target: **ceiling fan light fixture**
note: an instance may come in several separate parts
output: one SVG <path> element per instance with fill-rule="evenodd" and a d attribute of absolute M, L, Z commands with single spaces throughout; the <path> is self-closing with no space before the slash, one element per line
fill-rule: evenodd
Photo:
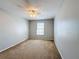
<path fill-rule="evenodd" d="M 29 7 L 28 9 L 27 7 L 27 11 L 30 16 L 30 17 L 34 17 L 38 16 L 39 13 L 37 8 L 33 7 Z"/>

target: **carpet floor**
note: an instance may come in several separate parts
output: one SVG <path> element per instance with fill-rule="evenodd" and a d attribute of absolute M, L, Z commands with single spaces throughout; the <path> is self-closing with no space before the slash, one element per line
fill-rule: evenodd
<path fill-rule="evenodd" d="M 0 53 L 0 59 L 61 59 L 61 58 L 55 46 L 54 41 L 50 41 L 38 40 L 29 40 L 25 41 L 9 49 L 5 51 Z"/>

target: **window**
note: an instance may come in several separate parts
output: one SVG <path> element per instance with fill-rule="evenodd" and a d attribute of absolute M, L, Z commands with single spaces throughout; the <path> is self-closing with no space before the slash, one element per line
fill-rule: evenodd
<path fill-rule="evenodd" d="M 44 35 L 44 22 L 40 22 L 38 23 L 37 24 L 37 35 Z"/>

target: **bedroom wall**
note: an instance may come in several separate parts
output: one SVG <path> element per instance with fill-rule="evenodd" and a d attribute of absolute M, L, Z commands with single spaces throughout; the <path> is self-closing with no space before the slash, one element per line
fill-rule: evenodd
<path fill-rule="evenodd" d="M 29 30 L 30 34 L 29 36 L 30 38 L 31 39 L 38 39 L 49 40 L 53 40 L 54 38 L 54 20 L 53 19 L 51 20 L 41 20 L 35 21 L 35 20 L 28 22 L 30 23 L 29 27 L 30 25 L 30 32 Z M 45 23 L 45 27 L 44 30 L 45 34 L 43 35 L 38 35 L 36 34 L 37 28 L 37 23 L 40 22 L 44 22 Z"/>
<path fill-rule="evenodd" d="M 28 28 L 29 24 L 28 26 L 28 21 L 17 17 L 15 16 L 10 15 L 10 14 L 5 12 L 5 11 L 0 10 L 0 52 L 1 52 L 19 43 L 23 41 L 28 39 L 28 34 L 29 30 L 28 32 Z"/>
<path fill-rule="evenodd" d="M 62 57 L 62 59 L 79 59 L 79 0 L 64 0 L 63 6 L 62 7 L 57 15 L 55 19 L 55 24 L 54 28 L 55 32 L 55 42 L 58 49 Z"/>

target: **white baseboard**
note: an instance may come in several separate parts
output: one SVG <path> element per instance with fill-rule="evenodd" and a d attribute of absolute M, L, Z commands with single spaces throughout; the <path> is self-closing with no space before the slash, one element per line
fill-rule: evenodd
<path fill-rule="evenodd" d="M 8 49 L 17 45 L 26 40 L 27 39 L 24 39 L 8 47 L 1 50 L 0 51 L 1 52 L 2 52 Z"/>

